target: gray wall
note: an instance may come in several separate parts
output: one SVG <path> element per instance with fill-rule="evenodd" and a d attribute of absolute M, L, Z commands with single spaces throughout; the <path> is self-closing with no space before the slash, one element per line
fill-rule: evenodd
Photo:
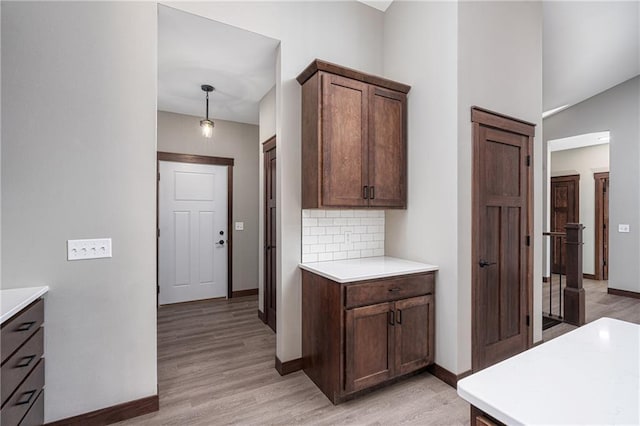
<path fill-rule="evenodd" d="M 233 215 L 232 222 L 233 248 L 233 263 L 232 267 L 234 291 L 257 288 L 258 270 L 258 173 L 259 169 L 257 144 L 258 138 L 258 126 L 254 125 L 214 119 L 215 125 L 212 138 L 208 140 L 202 136 L 199 124 L 200 117 L 158 111 L 157 151 L 234 158 L 233 177 Z M 244 231 L 236 231 L 234 225 L 236 221 L 244 222 Z"/>
<path fill-rule="evenodd" d="M 544 120 L 544 138 L 546 151 L 546 141 L 560 138 L 601 131 L 610 131 L 610 196 L 609 219 L 611 228 L 609 246 L 609 287 L 629 291 L 640 292 L 640 169 L 638 165 L 640 161 L 640 76 L 627 81 Z M 630 233 L 617 233 L 618 224 L 630 224 Z"/>
<path fill-rule="evenodd" d="M 45 410 L 47 422 L 156 394 L 155 218 L 155 156 L 157 48 L 157 12 L 155 3 L 61 3 L 3 2 L 2 7 L 2 253 L 2 288 L 50 285 L 45 316 L 46 389 Z M 113 258 L 68 262 L 66 258 L 66 239 L 108 237 L 113 238 Z"/>
<path fill-rule="evenodd" d="M 412 85 L 408 100 L 408 208 L 404 211 L 387 211 L 386 216 L 386 254 L 439 265 L 436 296 L 436 363 L 456 374 L 471 369 L 471 137 L 470 106 L 477 105 L 534 122 L 540 122 L 541 112 L 542 77 L 541 48 L 542 14 L 540 2 L 393 2 L 385 14 L 384 69 L 385 76 Z M 534 153 L 534 178 L 541 180 L 540 151 L 539 146 Z M 534 279 L 541 276 L 540 255 L 536 255 Z M 540 232 L 541 206 L 536 210 L 536 232 Z M 539 186 L 535 193 L 536 207 L 541 205 Z M 540 340 L 541 326 L 538 320 L 536 338 Z"/>
<path fill-rule="evenodd" d="M 595 182 L 593 174 L 596 173 L 609 171 L 609 143 L 592 146 L 551 152 L 551 176 L 562 176 L 580 174 L 579 189 L 579 220 L 585 227 L 583 234 L 583 274 L 595 274 Z"/>

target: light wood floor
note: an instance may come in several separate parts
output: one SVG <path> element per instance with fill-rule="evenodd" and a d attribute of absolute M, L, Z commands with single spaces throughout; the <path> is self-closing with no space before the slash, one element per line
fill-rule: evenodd
<path fill-rule="evenodd" d="M 127 425 L 182 425 L 265 424 L 374 424 L 467 425 L 469 416 L 469 405 L 458 397 L 454 389 L 427 373 L 422 374 L 335 407 L 301 371 L 282 377 L 274 370 L 275 348 L 275 334 L 257 318 L 257 296 L 221 301 L 198 302 L 159 308 L 158 314 L 158 370 L 160 411 L 121 423 Z"/>
<path fill-rule="evenodd" d="M 409 379 L 335 407 L 301 371 L 282 377 L 274 370 L 275 334 L 257 318 L 257 296 L 230 300 L 198 302 L 159 308 L 158 314 L 158 372 L 160 403 L 160 411 L 126 421 L 122 425 L 182 425 L 265 424 L 370 424 L 468 425 L 469 405 L 458 397 L 455 390 L 427 373 Z M 640 300 L 606 294 L 606 282 L 585 280 L 584 285 L 587 292 L 587 320 L 591 321 L 604 316 L 640 323 Z M 566 324 L 561 324 L 544 331 L 543 338 L 548 340 L 576 328 Z"/>
<path fill-rule="evenodd" d="M 583 284 L 585 291 L 586 321 L 590 322 L 603 317 L 609 317 L 635 323 L 640 325 L 640 300 L 627 297 L 612 295 L 607 293 L 608 282 L 584 279 Z M 562 323 L 543 331 L 543 340 L 547 341 L 574 329 L 577 327 Z M 553 281 L 552 304 L 554 314 L 558 314 L 558 305 L 559 301 L 558 292 L 558 278 L 554 275 Z M 542 305 L 544 313 L 549 311 L 549 283 L 543 283 L 543 290 Z M 565 280 L 563 276 L 563 289 Z"/>

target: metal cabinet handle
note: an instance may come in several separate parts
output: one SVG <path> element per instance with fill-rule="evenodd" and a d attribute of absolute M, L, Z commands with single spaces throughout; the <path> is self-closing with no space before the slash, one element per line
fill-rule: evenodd
<path fill-rule="evenodd" d="M 370 197 L 369 198 L 373 200 L 374 198 L 375 200 L 375 187 L 373 186 L 372 185 L 369 189 L 370 193 L 369 194 Z"/>
<path fill-rule="evenodd" d="M 22 324 L 18 327 L 17 326 L 16 331 L 26 331 L 30 330 L 32 326 L 37 322 L 35 321 L 29 321 L 31 322 L 26 322 Z"/>
<path fill-rule="evenodd" d="M 363 188 L 363 197 L 364 199 L 368 199 L 369 197 L 369 187 L 366 185 L 364 185 Z"/>
<path fill-rule="evenodd" d="M 397 313 L 397 317 L 396 322 L 401 325 L 402 323 L 402 310 L 399 309 L 395 312 Z"/>
<path fill-rule="evenodd" d="M 36 394 L 37 390 L 29 390 L 31 391 L 24 392 L 16 403 L 15 405 L 22 405 L 29 404 L 31 401 L 34 395 Z"/>
<path fill-rule="evenodd" d="M 31 356 L 26 356 L 20 359 L 19 363 L 15 365 L 15 368 L 21 368 L 29 366 L 31 363 L 36 357 L 36 355 L 29 355 Z"/>
<path fill-rule="evenodd" d="M 389 325 L 395 326 L 395 312 L 392 310 L 391 309 L 388 313 L 389 321 Z"/>
<path fill-rule="evenodd" d="M 481 268 L 485 268 L 484 267 L 497 264 L 497 262 L 489 262 L 485 260 L 481 260 L 479 261 L 479 265 Z"/>
<path fill-rule="evenodd" d="M 389 292 L 397 292 L 401 290 L 401 288 L 397 287 L 392 288 L 388 289 Z"/>

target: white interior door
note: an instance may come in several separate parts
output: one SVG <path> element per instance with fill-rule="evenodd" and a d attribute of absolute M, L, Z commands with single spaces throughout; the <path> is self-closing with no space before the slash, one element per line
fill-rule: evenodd
<path fill-rule="evenodd" d="M 160 161 L 159 166 L 160 177 L 159 188 L 159 223 L 160 235 L 158 243 L 159 281 L 159 304 L 166 304 L 227 296 L 227 234 L 227 166 L 222 166 Z"/>

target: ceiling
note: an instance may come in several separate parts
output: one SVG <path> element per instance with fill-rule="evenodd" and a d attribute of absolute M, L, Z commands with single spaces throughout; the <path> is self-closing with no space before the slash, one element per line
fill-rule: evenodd
<path fill-rule="evenodd" d="M 210 83 L 216 89 L 210 96 L 210 109 L 209 116 L 218 119 L 254 124 L 258 124 L 259 114 L 259 102 L 275 83 L 276 53 L 279 41 L 228 25 L 160 5 L 158 9 L 158 110 L 205 117 L 205 94 L 199 86 Z"/>
<path fill-rule="evenodd" d="M 606 144 L 610 143 L 610 134 L 607 130 L 603 132 L 597 132 L 585 134 L 558 139 L 548 141 L 548 150 L 552 152 L 572 149 L 585 147 Z"/>
<path fill-rule="evenodd" d="M 548 110 L 568 105 L 573 105 L 640 74 L 640 2 L 636 1 L 617 2 L 607 1 L 594 2 L 582 1 L 544 1 L 543 6 L 543 110 Z"/>
<path fill-rule="evenodd" d="M 275 83 L 275 64 L 278 41 L 267 37 L 160 5 L 159 9 L 158 84 L 158 109 L 197 116 L 204 116 L 204 94 L 200 89 L 200 84 L 211 84 L 217 89 L 210 97 L 210 117 L 253 124 L 258 124 L 259 101 Z M 599 1 L 543 1 L 543 111 L 576 104 L 640 74 L 640 1 Z M 392 2 L 388 0 L 358 0 L 384 12 Z"/>

